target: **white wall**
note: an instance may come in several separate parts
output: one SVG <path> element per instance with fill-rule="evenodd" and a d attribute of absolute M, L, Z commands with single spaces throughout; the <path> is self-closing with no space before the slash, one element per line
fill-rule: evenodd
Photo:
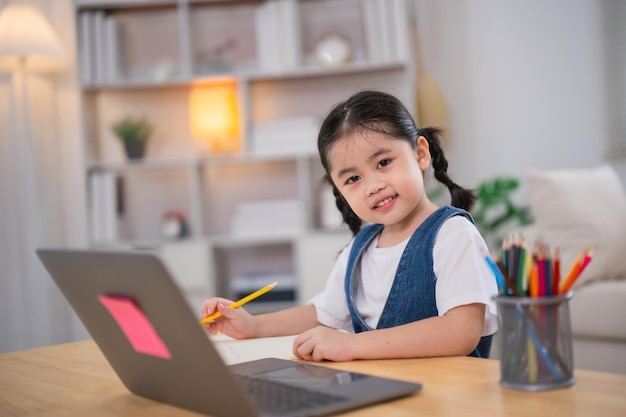
<path fill-rule="evenodd" d="M 602 27 L 601 0 L 527 0 L 523 1 L 459 0 L 450 3 L 433 0 L 415 0 L 417 18 L 426 68 L 437 81 L 443 91 L 447 102 L 450 139 L 447 148 L 451 175 L 462 184 L 475 187 L 483 179 L 496 175 L 511 175 L 521 178 L 529 167 L 548 169 L 591 167 L 606 162 L 606 144 L 604 73 L 601 31 Z M 611 161 L 621 174 L 622 180 L 626 185 L 625 161 Z"/>

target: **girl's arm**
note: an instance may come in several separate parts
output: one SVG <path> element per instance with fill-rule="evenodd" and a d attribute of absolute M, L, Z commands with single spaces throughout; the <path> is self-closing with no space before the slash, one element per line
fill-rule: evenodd
<path fill-rule="evenodd" d="M 323 360 L 344 361 L 362 359 L 409 358 L 422 357 L 467 355 L 474 349 L 480 340 L 484 317 L 485 305 L 477 303 L 455 307 L 442 316 L 434 317 L 395 327 L 352 334 L 334 331 L 328 328 L 318 327 L 305 332 L 296 338 L 294 345 L 294 354 L 301 359 L 318 361 Z"/>
<path fill-rule="evenodd" d="M 312 305 L 300 306 L 276 312 L 254 316 L 241 307 L 232 309 L 228 307 L 233 301 L 221 298 L 213 298 L 204 302 L 201 309 L 201 316 L 206 317 L 218 311 L 223 315 L 214 321 L 205 325 L 206 330 L 213 335 L 220 332 L 236 339 L 291 335 L 298 334 L 319 325 L 314 307 Z"/>
<path fill-rule="evenodd" d="M 255 316 L 257 332 L 256 337 L 283 336 L 299 334 L 305 331 L 320 325 L 318 321 L 315 309 L 313 305 L 303 305 L 279 311 L 273 313 L 263 314 Z"/>

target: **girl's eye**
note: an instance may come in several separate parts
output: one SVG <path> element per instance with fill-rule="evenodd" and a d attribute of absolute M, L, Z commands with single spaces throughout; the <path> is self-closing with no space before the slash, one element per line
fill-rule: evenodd
<path fill-rule="evenodd" d="M 390 164 L 391 162 L 391 160 L 389 159 L 383 159 L 378 163 L 378 167 L 381 168 L 386 166 Z"/>
<path fill-rule="evenodd" d="M 352 184 L 356 182 L 361 178 L 357 176 L 351 176 L 346 180 L 346 184 Z"/>

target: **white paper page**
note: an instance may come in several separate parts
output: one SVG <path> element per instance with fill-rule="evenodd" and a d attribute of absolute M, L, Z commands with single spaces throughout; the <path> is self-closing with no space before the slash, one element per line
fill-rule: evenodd
<path fill-rule="evenodd" d="M 217 335 L 213 336 L 209 336 L 213 342 L 216 349 L 223 359 L 226 364 L 230 365 L 270 357 L 289 360 L 296 359 L 292 351 L 293 341 L 297 335 L 289 336 L 274 337 L 240 340 L 236 340 L 224 335 Z"/>

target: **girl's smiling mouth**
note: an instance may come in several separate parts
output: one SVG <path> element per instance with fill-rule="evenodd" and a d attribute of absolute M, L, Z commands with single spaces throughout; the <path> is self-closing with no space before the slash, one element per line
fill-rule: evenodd
<path fill-rule="evenodd" d="M 397 196 L 398 195 L 393 195 L 395 196 L 390 196 L 378 201 L 374 204 L 373 209 L 378 210 L 382 210 L 386 209 L 391 206 L 392 203 L 396 200 Z"/>

